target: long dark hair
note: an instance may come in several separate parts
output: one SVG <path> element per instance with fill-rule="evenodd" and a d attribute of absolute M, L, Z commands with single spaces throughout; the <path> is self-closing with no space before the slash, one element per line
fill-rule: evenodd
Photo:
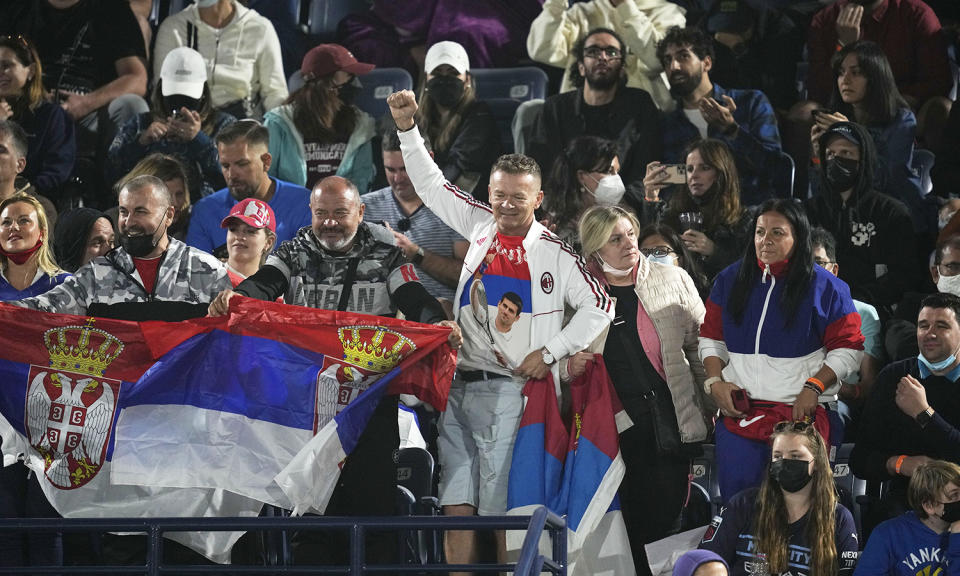
<path fill-rule="evenodd" d="M 212 101 L 210 93 L 209 84 L 205 82 L 197 111 L 201 119 L 201 130 L 211 137 L 215 128 L 219 113 L 212 105 Z M 154 89 L 151 95 L 150 106 L 150 111 L 156 121 L 165 120 L 170 115 L 171 111 L 165 106 L 162 91 L 162 79 L 158 78 Z"/>
<path fill-rule="evenodd" d="M 753 228 L 755 232 L 758 218 L 767 212 L 775 212 L 787 219 L 793 230 L 794 245 L 785 280 L 785 287 L 781 307 L 785 314 L 786 326 L 791 323 L 800 304 L 810 288 L 814 273 L 814 262 L 809 221 L 800 204 L 790 199 L 771 199 L 764 202 L 757 211 L 753 221 Z M 728 307 L 732 316 L 738 325 L 742 322 L 746 307 L 761 271 L 758 265 L 755 242 L 751 242 L 744 252 L 730 296 Z"/>
<path fill-rule="evenodd" d="M 702 204 L 697 204 L 686 185 L 679 186 L 680 189 L 671 196 L 668 208 L 664 217 L 669 221 L 678 223 L 679 214 L 686 212 L 702 212 L 704 221 L 704 230 L 710 237 L 720 226 L 735 226 L 742 216 L 742 210 L 740 202 L 740 180 L 733 155 L 725 143 L 715 139 L 703 139 L 692 143 L 685 149 L 684 160 L 694 150 L 699 151 L 704 163 L 715 168 L 718 177 L 706 194 L 709 198 Z"/>
<path fill-rule="evenodd" d="M 606 172 L 614 158 L 618 156 L 617 142 L 594 136 L 581 136 L 572 140 L 554 164 L 545 191 L 543 208 L 559 226 L 564 226 L 568 223 L 575 223 L 583 208 L 581 185 L 577 175 L 577 171 L 595 172 Z"/>
<path fill-rule="evenodd" d="M 333 74 L 306 81 L 303 86 L 289 96 L 286 102 L 292 105 L 294 124 L 300 132 L 305 140 L 317 140 L 324 143 L 347 141 L 354 130 L 359 117 L 358 109 L 351 105 L 347 105 L 340 99 L 337 87 L 333 81 Z"/>
<path fill-rule="evenodd" d="M 852 121 L 870 124 L 885 124 L 894 119 L 901 108 L 910 108 L 900 93 L 887 57 L 883 51 L 876 43 L 869 41 L 859 41 L 845 46 L 833 56 L 832 63 L 834 78 L 830 106 L 843 114 Z M 866 76 L 867 84 L 862 107 L 866 114 L 866 118 L 856 118 L 853 106 L 844 102 L 841 97 L 838 84 L 841 65 L 846 56 L 854 53 L 862 75 Z"/>
<path fill-rule="evenodd" d="M 471 74 L 467 71 L 463 95 L 459 101 L 449 112 L 446 118 L 442 118 L 441 110 L 426 88 L 426 74 L 423 75 L 423 80 L 418 97 L 419 107 L 415 117 L 416 122 L 421 131 L 429 136 L 433 144 L 434 149 L 437 154 L 445 154 L 452 145 L 459 133 L 461 123 L 476 99 L 476 92 L 475 83 Z"/>

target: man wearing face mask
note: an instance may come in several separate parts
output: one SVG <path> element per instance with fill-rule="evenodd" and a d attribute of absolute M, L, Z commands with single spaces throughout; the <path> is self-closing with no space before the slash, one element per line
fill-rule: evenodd
<path fill-rule="evenodd" d="M 310 50 L 305 56 L 300 70 L 305 84 L 292 94 L 285 104 L 269 112 L 264 118 L 264 124 L 270 132 L 270 153 L 273 159 L 269 175 L 312 189 L 317 182 L 329 176 L 337 175 L 352 181 L 363 194 L 367 193 L 374 176 L 372 141 L 376 133 L 374 119 L 353 104 L 361 89 L 359 76 L 374 70 L 374 65 L 358 62 L 348 50 L 336 44 L 322 44 Z"/>
<path fill-rule="evenodd" d="M 163 181 L 153 176 L 139 176 L 124 184 L 119 195 L 119 247 L 87 263 L 58 287 L 40 296 L 13 302 L 24 307 L 59 313 L 139 320 L 175 320 L 205 315 L 206 304 L 221 291 L 231 286 L 226 270 L 215 258 L 199 250 L 187 246 L 166 234 L 175 212 L 171 195 Z"/>
<path fill-rule="evenodd" d="M 916 258 L 915 240 L 910 213 L 902 202 L 873 190 L 873 171 L 876 157 L 872 139 L 866 129 L 856 123 L 840 122 L 831 126 L 819 139 L 819 154 L 823 185 L 817 196 L 808 200 L 805 207 L 812 226 L 821 226 L 837 239 L 837 262 L 840 266 L 839 277 L 849 285 L 852 297 L 873 305 L 884 320 L 891 316 L 893 308 L 907 291 L 915 288 L 919 274 Z"/>
<path fill-rule="evenodd" d="M 859 437 L 851 455 L 851 470 L 859 477 L 871 481 L 889 481 L 889 487 L 878 506 L 870 505 L 871 525 L 906 511 L 907 482 L 919 466 L 934 458 L 960 463 L 960 395 L 956 393 L 960 372 L 960 297 L 940 293 L 924 298 L 918 319 L 916 336 L 920 352 L 916 357 L 890 364 L 879 373 L 873 392 L 867 398 L 861 420 Z"/>
<path fill-rule="evenodd" d="M 860 576 L 879 575 L 913 576 L 917 574 L 937 574 L 946 572 L 947 548 L 955 549 L 955 538 L 951 535 L 950 547 L 945 546 L 945 534 L 952 525 L 960 520 L 960 466 L 952 462 L 937 460 L 918 467 L 910 481 L 907 493 L 910 511 L 882 523 L 873 530 L 859 559 L 856 574 Z"/>

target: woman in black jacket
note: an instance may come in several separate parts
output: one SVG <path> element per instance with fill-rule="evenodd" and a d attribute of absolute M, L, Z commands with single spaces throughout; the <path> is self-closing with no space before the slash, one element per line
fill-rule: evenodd
<path fill-rule="evenodd" d="M 473 79 L 469 72 L 469 59 L 464 48 L 456 42 L 444 41 L 432 45 L 425 56 L 426 82 L 420 95 L 416 121 L 422 133 L 428 136 L 433 148 L 435 161 L 449 181 L 483 201 L 487 201 L 489 169 L 502 152 L 497 125 L 486 104 L 477 100 Z"/>

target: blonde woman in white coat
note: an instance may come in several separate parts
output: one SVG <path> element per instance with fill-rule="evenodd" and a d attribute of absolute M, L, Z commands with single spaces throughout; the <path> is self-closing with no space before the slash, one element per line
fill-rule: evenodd
<path fill-rule="evenodd" d="M 579 224 L 580 238 L 588 269 L 605 284 L 609 294 L 616 298 L 616 315 L 603 342 L 598 342 L 615 389 L 635 425 L 621 434 L 620 445 L 627 472 L 620 488 L 621 504 L 638 575 L 650 574 L 643 545 L 666 536 L 677 523 L 687 492 L 687 480 L 691 457 L 707 434 L 707 404 L 702 392 L 704 371 L 698 355 L 699 327 L 706 311 L 691 277 L 681 268 L 652 262 L 643 257 L 638 246 L 639 223 L 633 214 L 619 207 L 596 206 L 584 213 Z M 566 367 L 572 377 L 579 375 L 593 354 L 579 353 L 570 359 Z"/>

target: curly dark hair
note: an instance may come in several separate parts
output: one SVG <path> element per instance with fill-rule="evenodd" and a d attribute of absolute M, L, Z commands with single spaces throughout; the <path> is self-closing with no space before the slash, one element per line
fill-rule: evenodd
<path fill-rule="evenodd" d="M 663 62 L 667 47 L 671 45 L 678 46 L 684 46 L 689 45 L 691 50 L 701 60 L 709 57 L 715 61 L 715 56 L 712 39 L 706 33 L 700 29 L 695 27 L 690 27 L 682 28 L 678 26 L 674 26 L 669 29 L 661 41 L 657 43 L 656 54 L 658 61 Z"/>

